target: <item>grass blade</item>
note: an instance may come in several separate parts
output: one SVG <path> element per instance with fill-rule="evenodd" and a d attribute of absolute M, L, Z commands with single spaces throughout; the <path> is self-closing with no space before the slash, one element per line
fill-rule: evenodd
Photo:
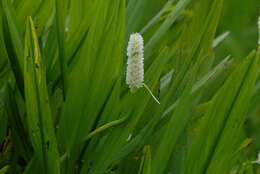
<path fill-rule="evenodd" d="M 67 85 L 68 84 L 67 81 L 68 76 L 67 73 L 67 62 L 65 56 L 66 55 L 65 50 L 65 22 L 67 15 L 67 0 L 56 0 L 56 16 L 57 34 L 58 40 L 59 56 L 59 60 L 61 75 L 63 90 L 63 95 L 65 99 L 65 97 Z"/>
<path fill-rule="evenodd" d="M 251 69 L 252 65 L 255 60 L 255 52 L 252 52 L 248 57 L 244 63 L 233 72 L 226 82 L 217 94 L 213 99 L 212 103 L 207 112 L 204 119 L 202 124 L 188 154 L 185 171 L 184 173 L 195 174 L 207 171 L 207 167 L 212 163 L 210 163 L 211 159 L 210 159 L 214 152 L 219 140 L 222 131 L 226 122 L 230 116 L 230 114 L 234 108 L 234 103 L 239 102 L 236 97 L 244 93 L 241 87 L 244 82 L 244 79 L 253 78 L 249 76 L 247 78 L 247 73 L 249 69 L 254 73 L 255 69 Z M 240 111 L 244 114 L 246 107 L 242 107 Z M 221 161 L 218 161 L 219 164 L 223 164 Z M 198 158 L 198 160 L 194 160 L 194 158 Z M 230 157 L 229 153 L 226 155 Z"/>
<path fill-rule="evenodd" d="M 189 4 L 191 0 L 180 0 L 164 22 L 156 32 L 145 46 L 145 50 L 146 54 L 150 54 L 154 46 L 158 41 L 166 32 L 179 16 L 180 15 L 182 10 Z"/>
<path fill-rule="evenodd" d="M 155 16 L 150 20 L 148 24 L 146 24 L 146 26 L 142 29 L 140 33 L 143 34 L 145 32 L 156 23 L 156 22 L 163 14 L 172 4 L 174 1 L 175 0 L 168 0 L 168 1 L 165 5 L 160 11 L 160 12 L 157 13 L 156 16 Z"/>
<path fill-rule="evenodd" d="M 42 59 L 39 48 L 38 41 L 36 34 L 34 25 L 31 17 L 28 17 L 27 22 L 26 34 L 25 49 L 25 70 L 24 74 L 25 80 L 25 94 L 27 114 L 27 121 L 29 128 L 29 133 L 32 144 L 38 159 L 42 159 L 41 163 L 44 169 L 45 173 L 54 174 L 59 174 L 59 156 L 58 152 L 56 139 L 54 131 L 52 119 L 48 93 L 47 91 L 45 66 Z"/>
<path fill-rule="evenodd" d="M 10 1 L 6 0 L 2 0 L 2 5 L 4 13 L 4 34 L 4 38 L 11 66 L 16 78 L 16 81 L 22 94 L 23 94 L 24 85 L 23 82 L 24 59 L 24 49 L 23 40 L 20 33 L 17 28 L 17 22 L 14 17 L 14 10 L 10 4 Z"/>
<path fill-rule="evenodd" d="M 196 72 L 194 70 L 191 76 L 191 78 L 189 82 L 180 99 L 180 102 L 178 103 L 174 112 L 170 119 L 159 146 L 156 151 L 155 155 L 152 162 L 152 174 L 162 174 L 164 173 L 168 163 L 168 161 L 173 150 L 177 140 L 184 129 L 187 122 L 188 122 L 190 114 L 188 113 L 191 102 L 191 91 L 194 78 Z"/>

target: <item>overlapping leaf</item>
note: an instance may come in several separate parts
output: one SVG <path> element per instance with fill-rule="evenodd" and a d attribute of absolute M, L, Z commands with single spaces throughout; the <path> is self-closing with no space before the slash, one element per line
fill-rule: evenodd
<path fill-rule="evenodd" d="M 54 129 L 52 119 L 46 82 L 46 74 L 44 62 L 43 62 L 40 51 L 34 25 L 31 17 L 28 17 L 26 29 L 25 51 L 24 76 L 26 109 L 27 111 L 27 121 L 29 134 L 36 156 L 39 160 L 44 169 L 46 173 L 55 174 L 60 172 L 59 163 L 59 157 Z"/>

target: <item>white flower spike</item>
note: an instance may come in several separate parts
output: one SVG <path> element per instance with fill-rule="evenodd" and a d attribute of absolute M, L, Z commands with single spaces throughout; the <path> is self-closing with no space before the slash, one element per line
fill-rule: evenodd
<path fill-rule="evenodd" d="M 141 34 L 137 33 L 135 33 L 130 35 L 130 38 L 128 43 L 127 52 L 128 59 L 127 63 L 126 82 L 129 87 L 131 92 L 133 92 L 137 89 L 143 87 L 145 87 L 157 103 L 161 104 L 160 103 L 152 93 L 148 86 L 144 83 L 144 50 L 144 42 L 142 37 Z"/>
<path fill-rule="evenodd" d="M 126 82 L 129 86 L 130 90 L 133 91 L 137 88 L 139 88 L 143 86 L 142 84 L 144 80 L 144 66 L 143 59 L 144 61 L 143 54 L 143 40 L 142 36 L 138 33 L 137 33 L 130 35 L 130 39 L 128 43 L 127 54 L 128 58 L 127 67 Z"/>

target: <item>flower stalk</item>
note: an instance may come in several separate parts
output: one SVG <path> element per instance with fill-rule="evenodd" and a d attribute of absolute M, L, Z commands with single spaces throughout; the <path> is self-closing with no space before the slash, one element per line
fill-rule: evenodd
<path fill-rule="evenodd" d="M 135 33 L 130 35 L 130 38 L 128 43 L 127 52 L 128 59 L 127 63 L 126 82 L 129 87 L 131 92 L 135 92 L 138 88 L 145 87 L 156 102 L 160 104 L 160 103 L 152 93 L 148 86 L 144 83 L 144 45 L 143 47 L 144 43 L 142 36 L 138 33 Z"/>

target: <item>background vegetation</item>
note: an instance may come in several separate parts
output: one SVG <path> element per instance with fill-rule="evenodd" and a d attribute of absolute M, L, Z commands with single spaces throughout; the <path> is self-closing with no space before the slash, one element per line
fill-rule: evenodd
<path fill-rule="evenodd" d="M 257 22 L 260 4 L 259 0 L 124 0 L 1 0 L 0 7 L 0 174 L 33 174 L 37 173 L 60 174 L 136 174 L 245 174 L 260 173 L 259 165 L 255 162 L 260 145 L 260 88 L 258 38 L 258 29 Z M 162 103 L 158 105 L 143 87 L 132 94 L 125 83 L 126 61 L 126 48 L 130 33 L 140 32 L 143 36 L 145 44 L 145 82 Z"/>

